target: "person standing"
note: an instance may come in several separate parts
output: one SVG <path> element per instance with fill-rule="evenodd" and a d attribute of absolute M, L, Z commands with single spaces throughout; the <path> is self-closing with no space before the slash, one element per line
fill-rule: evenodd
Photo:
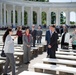
<path fill-rule="evenodd" d="M 17 43 L 19 44 L 23 44 L 22 35 L 22 27 L 19 26 L 17 29 L 17 33 L 16 34 L 18 38 Z"/>
<path fill-rule="evenodd" d="M 32 36 L 33 35 L 29 34 L 29 27 L 26 27 L 25 34 L 23 36 L 23 49 L 24 53 L 23 58 L 23 62 L 26 64 L 30 63 L 30 53 L 32 42 Z"/>
<path fill-rule="evenodd" d="M 31 33 L 33 40 L 33 47 L 35 47 L 36 40 L 36 36 L 37 32 L 35 29 L 35 25 L 33 25 L 32 28 Z"/>
<path fill-rule="evenodd" d="M 51 38 L 50 40 L 51 37 L 51 30 L 49 25 L 49 30 L 46 31 L 45 40 L 47 44 L 47 57 L 49 57 L 49 50 L 48 46 L 50 43 Z"/>
<path fill-rule="evenodd" d="M 72 35 L 72 49 L 76 49 L 76 29 L 75 27 L 74 33 Z"/>
<path fill-rule="evenodd" d="M 63 34 L 62 32 L 61 41 L 61 48 L 64 49 L 68 49 L 69 45 L 70 35 L 68 32 L 68 30 L 69 29 L 65 28 Z"/>
<path fill-rule="evenodd" d="M 49 58 L 56 58 L 55 54 L 56 56 L 56 53 L 55 53 L 58 47 L 57 41 L 58 39 L 58 35 L 55 29 L 55 26 L 53 24 L 51 27 L 50 25 L 51 33 L 50 42 L 48 46 L 49 50 Z"/>
<path fill-rule="evenodd" d="M 15 65 L 14 52 L 14 42 L 11 36 L 12 34 L 12 29 L 7 29 L 7 30 L 3 36 L 4 49 L 4 50 L 6 57 L 6 61 L 4 69 L 4 74 L 2 75 L 7 75 L 7 72 L 9 64 L 10 63 L 12 71 L 12 75 L 15 75 Z M 14 40 L 16 38 L 15 36 Z"/>
<path fill-rule="evenodd" d="M 38 26 L 37 35 L 37 43 L 41 43 L 42 35 L 42 31 L 40 26 Z"/>

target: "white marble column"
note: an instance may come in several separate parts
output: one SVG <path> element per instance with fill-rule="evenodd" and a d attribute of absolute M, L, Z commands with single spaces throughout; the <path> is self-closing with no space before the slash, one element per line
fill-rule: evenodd
<path fill-rule="evenodd" d="M 75 26 L 76 24 L 76 11 L 75 13 Z"/>
<path fill-rule="evenodd" d="M 18 14 L 18 19 L 17 17 L 18 21 L 18 25 L 21 25 L 21 11 L 19 9 Z"/>
<path fill-rule="evenodd" d="M 15 5 L 13 5 L 13 25 L 15 25 Z"/>
<path fill-rule="evenodd" d="M 28 23 L 27 23 L 29 27 L 30 25 L 30 28 L 33 24 L 33 7 L 30 7 L 28 11 Z"/>
<path fill-rule="evenodd" d="M 0 3 L 0 26 L 2 26 L 2 3 Z"/>
<path fill-rule="evenodd" d="M 6 4 L 4 4 L 4 26 L 6 26 Z"/>
<path fill-rule="evenodd" d="M 28 21 L 27 19 L 28 22 L 27 23 L 29 27 L 31 23 L 30 22 L 30 8 L 27 13 L 28 13 Z"/>
<path fill-rule="evenodd" d="M 22 25 L 24 25 L 24 6 L 22 6 Z"/>
<path fill-rule="evenodd" d="M 69 25 L 70 25 L 70 12 L 68 10 L 66 13 L 66 24 Z"/>
<path fill-rule="evenodd" d="M 39 8 L 39 11 L 37 13 L 37 25 L 41 25 L 41 8 Z"/>
<path fill-rule="evenodd" d="M 10 25 L 11 27 L 11 10 L 7 10 L 7 25 Z"/>
<path fill-rule="evenodd" d="M 58 10 L 56 13 L 56 25 L 60 25 L 60 12 Z"/>
<path fill-rule="evenodd" d="M 33 7 L 31 7 L 31 13 L 30 17 L 31 21 L 31 27 L 33 24 Z"/>
<path fill-rule="evenodd" d="M 51 24 L 50 19 L 51 21 L 51 17 L 49 16 L 51 16 L 50 12 L 50 8 L 47 12 L 47 26 L 48 26 Z"/>

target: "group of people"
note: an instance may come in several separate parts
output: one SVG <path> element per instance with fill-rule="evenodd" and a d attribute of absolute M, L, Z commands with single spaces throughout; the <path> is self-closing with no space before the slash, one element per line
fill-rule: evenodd
<path fill-rule="evenodd" d="M 35 25 L 32 25 L 32 29 L 31 30 L 28 26 L 29 30 L 29 32 L 32 36 L 33 40 L 33 47 L 35 47 L 36 39 L 37 41 L 37 43 L 41 43 L 42 35 L 42 31 L 41 26 L 38 26 L 38 29 L 35 29 Z M 22 27 L 19 26 L 17 29 L 16 36 L 17 34 L 18 39 L 17 43 L 19 44 L 23 44 L 23 37 L 22 39 L 24 32 L 22 31 Z M 28 27 L 24 28 L 27 29 L 27 28 Z"/>
<path fill-rule="evenodd" d="M 10 63 L 12 71 L 12 75 L 15 75 L 15 66 L 14 51 L 14 41 L 17 37 L 18 39 L 17 43 L 19 44 L 23 44 L 23 51 L 24 55 L 23 56 L 23 60 L 24 64 L 26 64 L 30 63 L 30 53 L 31 47 L 33 44 L 33 47 L 35 47 L 35 43 L 37 38 L 37 43 L 41 43 L 42 33 L 41 27 L 39 25 L 37 30 L 36 31 L 34 24 L 32 27 L 32 29 L 31 31 L 29 27 L 26 27 L 25 32 L 23 32 L 21 27 L 18 27 L 16 34 L 16 35 L 12 40 L 12 37 L 11 37 L 13 33 L 13 32 L 11 28 L 8 28 L 3 36 L 4 50 L 4 51 L 6 55 L 6 61 L 4 69 L 4 74 L 2 75 L 7 75 L 8 66 L 9 64 Z M 58 46 L 58 33 L 57 33 L 55 25 L 50 25 L 49 28 L 50 29 L 46 31 L 45 39 L 47 44 L 47 57 L 52 58 L 56 58 L 56 53 Z M 69 35 L 67 27 L 64 27 L 64 31 L 61 38 L 61 48 L 64 48 L 62 49 L 67 48 L 67 50 L 69 45 L 70 33 Z M 74 32 L 72 35 L 72 46 L 74 50 L 76 47 L 76 28 Z"/>
<path fill-rule="evenodd" d="M 21 27 L 18 27 L 15 37 L 12 39 L 13 30 L 10 28 L 7 29 L 3 36 L 4 50 L 4 51 L 6 55 L 6 61 L 4 69 L 4 74 L 2 75 L 7 75 L 8 68 L 9 64 L 10 63 L 12 71 L 12 75 L 15 75 L 15 65 L 14 52 L 14 41 L 17 37 L 18 39 L 17 43 L 19 44 L 23 44 L 23 51 L 24 55 L 23 56 L 23 60 L 24 64 L 26 64 L 30 63 L 30 52 L 32 44 L 33 42 L 33 47 L 35 47 L 35 43 L 37 38 L 37 43 L 41 43 L 42 34 L 42 30 L 41 30 L 40 26 L 38 26 L 38 30 L 35 30 L 35 26 L 33 24 L 32 29 L 31 31 L 29 27 L 26 27 L 25 32 L 23 32 Z"/>
<path fill-rule="evenodd" d="M 58 48 L 58 33 L 57 33 L 55 25 L 51 25 L 50 27 L 49 25 L 49 30 L 46 31 L 45 39 L 47 44 L 47 57 L 50 58 L 56 58 L 56 52 Z M 76 28 L 75 28 L 73 33 L 72 34 L 68 32 L 68 30 L 67 26 L 63 26 L 63 32 L 61 36 L 61 48 L 64 49 L 69 49 L 69 47 L 70 41 L 72 44 L 72 49 L 76 49 Z M 71 41 L 70 40 L 71 38 Z"/>

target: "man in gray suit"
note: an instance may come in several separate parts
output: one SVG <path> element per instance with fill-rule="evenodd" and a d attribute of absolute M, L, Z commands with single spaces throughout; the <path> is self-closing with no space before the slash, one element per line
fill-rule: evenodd
<path fill-rule="evenodd" d="M 40 26 L 38 26 L 37 35 L 37 43 L 41 43 L 42 35 L 42 31 Z"/>
<path fill-rule="evenodd" d="M 25 34 L 23 36 L 23 47 L 24 53 L 23 58 L 23 62 L 26 64 L 30 63 L 30 53 L 32 41 L 32 36 L 33 35 L 29 34 L 29 28 L 27 27 L 25 31 Z"/>

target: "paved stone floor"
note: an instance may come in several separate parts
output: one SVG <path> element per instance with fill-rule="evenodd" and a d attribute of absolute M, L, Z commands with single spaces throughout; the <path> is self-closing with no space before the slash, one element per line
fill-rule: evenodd
<path fill-rule="evenodd" d="M 21 72 L 25 70 L 34 71 L 33 65 L 36 63 L 42 63 L 42 59 L 46 57 L 46 52 L 42 53 L 44 54 L 38 55 L 39 56 L 35 58 L 30 61 L 30 64 L 27 65 L 23 64 L 16 69 L 16 75 L 17 75 Z"/>

